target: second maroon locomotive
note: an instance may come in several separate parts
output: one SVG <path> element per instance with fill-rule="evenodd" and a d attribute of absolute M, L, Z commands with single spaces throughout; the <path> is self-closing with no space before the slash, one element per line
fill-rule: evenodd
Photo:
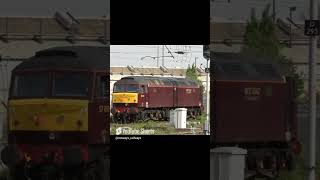
<path fill-rule="evenodd" d="M 188 116 L 193 117 L 200 115 L 203 108 L 202 99 L 202 88 L 198 83 L 192 80 L 183 78 L 163 77 L 135 76 L 129 76 L 121 79 L 115 83 L 112 96 L 112 114 L 115 121 L 123 120 L 128 121 L 152 119 L 159 120 L 169 120 L 170 110 L 177 108 L 187 108 Z"/>

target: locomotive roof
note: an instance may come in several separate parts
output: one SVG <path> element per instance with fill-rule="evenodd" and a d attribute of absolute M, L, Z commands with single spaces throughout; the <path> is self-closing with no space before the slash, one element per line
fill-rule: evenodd
<path fill-rule="evenodd" d="M 165 77 L 161 77 L 145 76 L 127 76 L 129 77 L 124 77 L 119 80 L 118 82 L 124 83 L 128 83 L 145 84 L 154 85 L 165 86 L 169 86 L 173 85 L 178 86 L 198 86 L 197 82 L 194 81 L 190 79 L 184 78 Z"/>
<path fill-rule="evenodd" d="M 94 69 L 109 70 L 109 47 L 89 46 L 68 46 L 64 47 L 57 47 L 44 50 L 36 52 L 35 56 L 32 57 L 24 61 L 13 70 L 37 69 L 57 68 L 57 69 L 61 68 L 76 69 Z"/>
<path fill-rule="evenodd" d="M 281 73 L 280 66 L 268 58 L 264 58 L 250 55 L 245 55 L 237 53 L 218 53 L 214 52 L 212 57 L 213 61 L 212 61 L 214 68 L 214 78 L 217 80 L 248 80 L 271 81 L 283 81 L 283 77 Z"/>

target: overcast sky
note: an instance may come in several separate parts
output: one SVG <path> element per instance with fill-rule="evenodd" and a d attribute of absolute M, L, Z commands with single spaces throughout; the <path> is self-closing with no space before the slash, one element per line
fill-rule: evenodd
<path fill-rule="evenodd" d="M 110 0 L 1 0 L 0 11 L 0 16 L 53 16 L 56 11 L 69 11 L 76 17 L 100 17 L 109 14 L 110 10 Z"/>
<path fill-rule="evenodd" d="M 110 55 L 111 66 L 124 66 L 131 65 L 135 67 L 157 67 L 157 60 L 150 57 L 157 57 L 157 47 L 159 47 L 159 54 L 160 58 L 159 61 L 159 65 L 162 65 L 162 45 L 156 46 L 158 45 L 131 45 L 127 46 L 121 45 L 111 45 L 110 48 L 111 57 Z M 206 67 L 206 61 L 203 57 L 203 46 L 199 45 L 182 46 L 172 45 L 167 46 L 172 53 L 175 58 L 169 57 L 164 57 L 164 63 L 165 67 L 171 67 L 186 68 L 190 65 L 195 62 L 195 58 L 197 58 L 197 66 L 198 68 L 202 62 L 202 68 Z M 178 50 L 186 52 L 185 55 L 180 55 L 174 52 L 180 51 Z M 166 48 L 164 51 L 164 56 L 171 56 Z"/>

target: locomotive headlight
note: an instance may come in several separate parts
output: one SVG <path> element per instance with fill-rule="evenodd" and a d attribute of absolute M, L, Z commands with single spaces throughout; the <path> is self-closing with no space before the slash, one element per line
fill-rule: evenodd
<path fill-rule="evenodd" d="M 88 111 L 88 109 L 86 108 L 81 108 L 80 113 L 83 114 L 87 113 Z"/>
<path fill-rule="evenodd" d="M 290 131 L 286 131 L 285 134 L 285 138 L 288 143 L 291 139 L 291 132 Z"/>
<path fill-rule="evenodd" d="M 25 153 L 24 154 L 24 158 L 27 162 L 31 161 L 31 156 L 29 154 Z"/>
<path fill-rule="evenodd" d="M 44 122 L 45 118 L 43 116 L 39 115 L 34 115 L 33 118 L 35 125 L 38 126 L 43 123 L 41 122 Z"/>
<path fill-rule="evenodd" d="M 54 132 L 50 132 L 49 135 L 49 137 L 47 137 L 51 140 L 54 140 L 55 139 L 55 135 Z"/>
<path fill-rule="evenodd" d="M 40 123 L 39 118 L 36 114 L 35 116 L 34 114 L 33 119 L 36 126 L 39 126 Z"/>
<path fill-rule="evenodd" d="M 78 127 L 81 127 L 83 124 L 82 120 L 78 120 L 77 123 Z"/>
<path fill-rule="evenodd" d="M 60 115 L 56 117 L 56 122 L 59 124 L 63 123 L 65 118 L 64 115 Z"/>
<path fill-rule="evenodd" d="M 13 125 L 15 126 L 17 126 L 21 123 L 17 120 L 13 120 Z"/>

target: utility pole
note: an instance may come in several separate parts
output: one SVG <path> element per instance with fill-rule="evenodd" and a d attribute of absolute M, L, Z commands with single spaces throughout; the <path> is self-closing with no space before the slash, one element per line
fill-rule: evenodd
<path fill-rule="evenodd" d="M 210 101 L 209 84 L 209 72 L 210 74 L 209 67 L 209 60 L 211 59 L 207 58 L 206 61 L 207 59 L 206 81 L 206 114 L 205 131 L 205 135 L 210 135 Z"/>
<path fill-rule="evenodd" d="M 197 58 L 199 57 L 195 57 L 195 67 L 197 67 Z"/>
<path fill-rule="evenodd" d="M 162 45 L 162 65 L 164 68 L 164 45 Z"/>
<path fill-rule="evenodd" d="M 207 67 L 205 68 L 206 78 L 206 119 L 204 129 L 204 134 L 206 135 L 210 135 L 210 95 L 209 88 L 210 90 L 209 81 L 209 77 L 210 71 L 209 66 L 210 54 L 210 50 L 209 45 L 204 45 L 203 48 L 203 56 L 207 61 Z"/>
<path fill-rule="evenodd" d="M 316 156 L 316 104 L 316 58 L 317 42 L 317 38 L 315 35 L 311 35 L 313 36 L 310 36 L 309 57 L 309 104 L 310 111 L 309 109 L 310 127 L 310 134 L 309 138 L 310 140 L 309 153 L 308 180 L 315 180 Z M 310 20 L 318 20 L 318 0 L 310 0 Z"/>
<path fill-rule="evenodd" d="M 291 23 L 289 23 L 290 33 L 289 37 L 290 35 L 289 45 L 290 49 L 292 46 L 292 27 Z M 292 19 L 292 11 L 290 7 L 290 12 L 289 15 L 291 21 Z"/>
<path fill-rule="evenodd" d="M 274 25 L 275 23 L 275 18 L 276 14 L 275 10 L 276 6 L 275 4 L 275 0 L 273 0 L 273 13 L 272 16 Z"/>
<path fill-rule="evenodd" d="M 157 45 L 157 67 L 159 67 L 159 45 Z"/>
<path fill-rule="evenodd" d="M 290 49 L 292 46 L 293 35 L 292 32 L 292 25 L 291 24 L 293 23 L 290 23 L 289 28 L 290 28 L 290 32 L 289 36 L 290 36 L 289 45 Z M 290 21 L 294 22 L 293 21 L 292 16 L 292 12 L 295 11 L 296 11 L 296 7 L 290 7 L 289 10 L 289 15 Z"/>

